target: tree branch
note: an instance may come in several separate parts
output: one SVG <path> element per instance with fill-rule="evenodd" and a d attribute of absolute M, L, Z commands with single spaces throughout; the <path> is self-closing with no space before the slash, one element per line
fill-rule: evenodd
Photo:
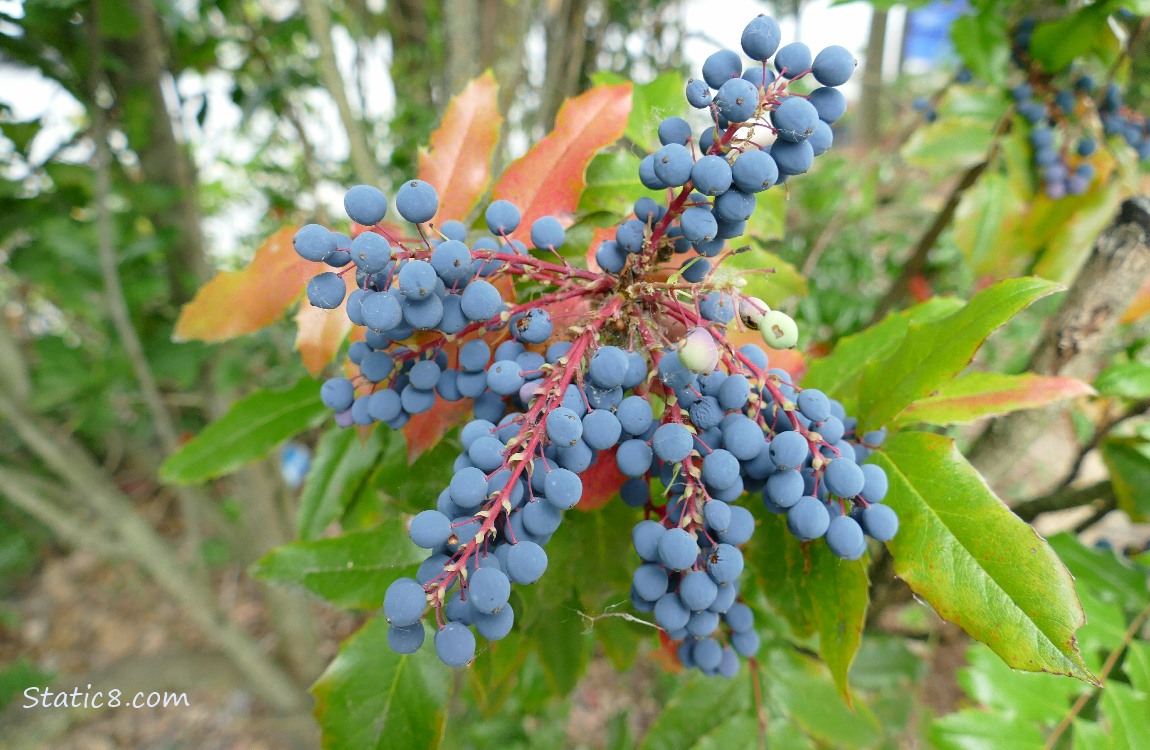
<path fill-rule="evenodd" d="M 1038 374 L 1073 377 L 1090 382 L 1097 376 L 1111 347 L 1121 314 L 1128 306 L 1150 270 L 1150 198 L 1135 198 L 1123 202 L 1114 221 L 1097 239 L 1086 263 L 1066 294 L 1058 311 L 1048 322 L 1045 334 L 1032 354 L 1027 370 Z M 967 457 L 992 485 L 1003 481 L 1019 464 L 1019 452 L 1029 446 L 1045 431 L 1058 413 L 1058 406 L 1045 409 L 1014 413 L 993 421 L 971 447 Z"/>
<path fill-rule="evenodd" d="M 72 546 L 89 548 L 107 558 L 116 559 L 123 556 L 123 551 L 118 546 L 115 539 L 108 536 L 105 529 L 93 527 L 90 521 L 77 515 L 74 509 L 65 508 L 48 498 L 65 494 L 64 488 L 50 484 L 32 474 L 0 465 L 0 492 L 8 498 L 11 503 L 35 518 Z"/>
<path fill-rule="evenodd" d="M 328 92 L 334 98 L 343 125 L 349 140 L 351 164 L 357 180 L 364 184 L 381 185 L 381 177 L 367 139 L 365 129 L 351 108 L 343 78 L 339 70 L 331 35 L 330 8 L 321 0 L 303 0 L 302 4 L 309 29 L 319 48 L 318 62 L 320 75 Z"/>
<path fill-rule="evenodd" d="M 1090 505 L 1113 508 L 1117 499 L 1112 484 L 1108 479 L 1080 488 L 1060 488 L 1047 495 L 1028 500 L 1015 506 L 1012 511 L 1024 521 L 1032 522 L 1039 514 Z"/>

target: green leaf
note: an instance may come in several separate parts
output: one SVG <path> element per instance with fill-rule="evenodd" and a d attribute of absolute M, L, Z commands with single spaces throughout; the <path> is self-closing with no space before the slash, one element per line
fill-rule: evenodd
<path fill-rule="evenodd" d="M 1001 503 L 948 437 L 911 431 L 892 436 L 872 458 L 886 471 L 891 486 L 885 502 L 898 513 L 901 521 L 899 533 L 887 546 L 894 560 L 896 573 L 941 615 L 987 645 L 1012 667 L 1029 671 L 1044 671 L 1096 682 L 1078 651 L 1074 634 L 1086 621 L 1069 573 L 1045 541 Z"/>
<path fill-rule="evenodd" d="M 929 727 L 928 736 L 932 748 L 939 750 L 1001 750 L 1006 747 L 1012 750 L 1044 750 L 1045 744 L 1043 736 L 1037 727 L 1022 720 L 997 713 L 973 709 L 964 709 L 934 720 Z"/>
<path fill-rule="evenodd" d="M 785 530 L 785 517 L 755 510 L 762 519 L 756 534 L 762 541 L 746 550 L 750 565 L 759 575 L 761 588 L 772 605 L 801 637 L 818 632 L 820 655 L 831 671 L 840 695 L 848 705 L 852 702 L 847 675 L 860 645 L 868 600 L 868 579 L 864 563 L 860 561 L 843 561 L 833 555 L 825 544 L 803 544 Z"/>
<path fill-rule="evenodd" d="M 661 146 L 657 133 L 658 125 L 665 116 L 669 106 L 682 96 L 684 81 L 677 72 L 665 72 L 647 84 L 634 86 L 632 90 L 632 104 L 624 135 L 635 144 L 647 152 L 653 152 Z M 612 72 L 602 71 L 592 75 L 592 80 L 595 85 L 615 85 L 629 82 L 628 78 Z"/>
<path fill-rule="evenodd" d="M 1020 718 L 1031 723 L 1054 725 L 1069 711 L 1073 698 L 1083 691 L 1081 684 L 1052 675 L 1014 671 L 985 646 L 973 644 L 967 649 L 967 666 L 958 671 L 958 682 L 965 692 L 981 704 L 998 710 L 1007 716 Z"/>
<path fill-rule="evenodd" d="M 1113 750 L 1111 738 L 1101 725 L 1095 722 L 1075 719 L 1073 723 L 1073 750 Z"/>
<path fill-rule="evenodd" d="M 1011 375 L 994 373 L 972 372 L 944 385 L 936 394 L 913 402 L 894 421 L 895 425 L 922 423 L 942 426 L 969 423 L 979 419 L 1021 410 L 1038 408 L 1052 403 L 1095 393 L 1090 386 L 1077 379 L 1033 374 Z"/>
<path fill-rule="evenodd" d="M 1135 361 L 1112 365 L 1099 374 L 1095 382 L 1095 386 L 1101 395 L 1134 399 L 1145 399 L 1150 398 L 1150 364 Z"/>
<path fill-rule="evenodd" d="M 1004 258 L 1017 255 L 1019 250 L 1014 224 L 1028 209 L 1027 197 L 1019 192 L 1006 175 L 996 172 L 987 172 L 982 175 L 971 188 L 965 191 L 957 207 L 954 220 L 954 241 L 976 272 L 982 274 L 992 274 L 1000 269 Z"/>
<path fill-rule="evenodd" d="M 949 382 L 965 368 L 988 335 L 1035 300 L 1061 288 L 1054 283 L 1035 278 L 1019 278 L 1002 281 L 978 293 L 962 309 L 948 317 L 927 323 L 911 323 L 899 348 L 889 357 L 872 361 L 865 369 L 860 387 L 859 426 L 873 429 L 887 424 L 912 402 L 930 395 Z"/>
<path fill-rule="evenodd" d="M 940 118 L 924 127 L 917 128 L 901 149 L 901 156 L 912 166 L 923 169 L 945 169 L 949 172 L 958 172 L 984 161 L 993 139 L 993 130 L 983 118 L 967 117 Z"/>
<path fill-rule="evenodd" d="M 1140 437 L 1108 437 L 1101 445 L 1102 456 L 1110 471 L 1112 485 L 1118 500 L 1118 507 L 1128 513 L 1134 521 L 1139 522 L 1150 516 L 1150 442 Z"/>
<path fill-rule="evenodd" d="M 1094 185 L 1085 193 L 1079 196 L 1069 195 L 1051 202 L 1048 213 L 1042 213 L 1039 204 L 1034 204 L 1031 210 L 1032 224 L 1043 230 L 1040 244 L 1041 254 L 1032 268 L 1035 275 L 1069 284 L 1075 278 L 1088 256 L 1084 250 L 1090 247 L 1098 236 L 1113 219 L 1116 207 L 1126 196 L 1126 188 L 1117 181 Z M 1040 197 L 1038 201 L 1045 203 L 1047 199 Z"/>
<path fill-rule="evenodd" d="M 836 698 L 836 690 L 821 664 L 789 650 L 771 649 L 762 663 L 765 678 L 764 686 L 774 700 L 783 705 L 791 720 L 819 744 L 839 749 L 874 747 L 882 735 L 876 718 L 866 704 L 857 700 L 853 710 Z"/>
<path fill-rule="evenodd" d="M 1150 694 L 1150 643 L 1142 641 L 1134 641 L 1129 644 L 1123 660 L 1122 668 L 1134 688 L 1142 692 Z"/>
<path fill-rule="evenodd" d="M 320 401 L 318 382 L 305 378 L 287 391 L 259 391 L 234 403 L 225 415 L 206 427 L 198 435 L 167 458 L 161 467 L 161 478 L 166 482 L 184 484 L 199 482 L 225 474 L 264 457 L 282 442 L 315 424 L 331 412 Z"/>
<path fill-rule="evenodd" d="M 439 748 L 446 728 L 448 688 L 451 671 L 439 662 L 429 642 L 413 655 L 398 655 L 387 646 L 388 625 L 384 618 L 378 617 L 371 620 L 342 645 L 338 655 L 310 690 L 316 699 L 315 714 L 322 729 L 323 747 L 329 750 L 354 750 L 406 748 Z"/>
<path fill-rule="evenodd" d="M 885 358 L 895 351 L 905 337 L 912 323 L 923 324 L 949 316 L 963 307 L 964 301 L 951 297 L 935 297 L 904 311 L 889 314 L 880 322 L 856 334 L 840 339 L 829 355 L 812 362 L 803 380 L 804 387 L 814 387 L 822 390 L 829 396 L 842 400 L 852 414 L 857 398 L 858 386 L 867 364 L 873 360 Z"/>
<path fill-rule="evenodd" d="M 1111 729 L 1114 747 L 1131 750 L 1145 748 L 1150 748 L 1150 710 L 1150 694 L 1133 690 L 1123 684 L 1111 681 L 1102 692 L 1101 706 Z"/>
<path fill-rule="evenodd" d="M 1116 9 L 1116 4 L 1109 2 L 1098 2 L 1086 6 L 1074 13 L 1039 25 L 1035 28 L 1030 45 L 1030 56 L 1048 72 L 1055 73 L 1061 71 L 1077 58 L 1084 56 L 1099 43 L 1099 37 L 1107 31 L 1108 16 Z"/>
<path fill-rule="evenodd" d="M 56 676 L 51 672 L 41 669 L 24 656 L 0 667 L 0 709 L 3 709 L 19 697 L 23 703 L 22 693 L 30 686 L 37 685 L 46 685 L 52 682 Z"/>
<path fill-rule="evenodd" d="M 745 236 L 763 242 L 769 242 L 780 239 L 784 236 L 785 226 L 787 195 L 784 190 L 768 190 L 757 194 L 757 201 L 755 211 L 747 222 Z M 740 240 L 733 240 L 731 244 L 736 244 Z"/>
<path fill-rule="evenodd" d="M 610 151 L 601 153 L 593 158 L 586 172 L 586 185 L 579 199 L 579 211 L 586 213 L 607 212 L 617 217 L 631 215 L 636 199 L 652 194 L 640 182 L 638 176 L 639 159 L 632 154 L 622 151 Z"/>
<path fill-rule="evenodd" d="M 534 641 L 549 685 L 556 696 L 566 696 L 573 689 L 586 669 L 591 653 L 592 639 L 580 614 L 581 605 L 573 590 L 562 605 L 537 612 L 537 618 L 528 636 Z"/>
<path fill-rule="evenodd" d="M 1078 582 L 1079 588 L 1086 587 L 1104 601 L 1120 603 L 1124 606 L 1141 608 L 1150 602 L 1150 592 L 1147 588 L 1146 573 L 1132 567 L 1123 559 L 1108 551 L 1101 551 L 1086 547 L 1075 537 L 1065 532 L 1051 537 L 1048 541 Z"/>
<path fill-rule="evenodd" d="M 303 587 L 340 607 L 369 610 L 380 607 L 386 590 L 392 581 L 403 576 L 413 576 L 418 565 L 426 556 L 426 552 L 412 544 L 401 522 L 393 519 L 372 530 L 352 532 L 336 537 L 284 545 L 270 551 L 254 565 L 253 575 L 267 580 Z"/>
<path fill-rule="evenodd" d="M 759 724 L 753 716 L 748 714 L 736 714 L 720 721 L 704 735 L 693 745 L 691 750 L 727 750 L 731 748 L 754 747 L 760 734 Z M 795 745 L 784 745 L 776 742 L 767 746 L 793 748 Z"/>
<path fill-rule="evenodd" d="M 373 430 L 366 442 L 361 444 L 357 430 L 334 428 L 325 433 L 318 446 L 302 492 L 297 523 L 298 536 L 302 540 L 315 539 L 334 521 L 341 517 L 344 511 L 368 485 L 368 481 L 382 450 L 382 429 Z"/>
<path fill-rule="evenodd" d="M 741 277 L 747 281 L 747 286 L 740 291 L 744 294 L 758 297 L 772 307 L 778 306 L 790 297 L 807 295 L 807 283 L 795 267 L 777 255 L 765 250 L 756 242 L 751 249 L 729 257 L 723 264 L 722 268 L 743 271 L 751 271 Z M 754 272 L 764 269 L 774 269 L 773 273 Z M 736 239 L 731 242 L 736 245 L 742 240 Z"/>
<path fill-rule="evenodd" d="M 976 78 L 997 85 L 1003 84 L 1006 72 L 1009 68 L 1010 48 L 1006 29 L 1007 17 L 1005 13 L 981 12 L 961 16 L 951 24 L 951 39 L 965 66 L 973 72 Z"/>
<path fill-rule="evenodd" d="M 662 711 L 651 726 L 640 746 L 640 750 L 677 750 L 690 747 L 705 736 L 711 725 L 709 720 L 744 712 L 750 709 L 750 687 L 749 670 L 744 664 L 736 677 L 730 680 L 709 678 L 693 670 L 681 680 L 678 687 L 662 707 Z"/>

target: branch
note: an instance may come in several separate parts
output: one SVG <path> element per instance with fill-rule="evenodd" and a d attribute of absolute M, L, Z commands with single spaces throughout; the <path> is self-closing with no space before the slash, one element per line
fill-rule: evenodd
<path fill-rule="evenodd" d="M 330 8 L 321 0 L 303 0 L 302 4 L 309 29 L 319 48 L 318 62 L 320 75 L 328 92 L 334 99 L 349 140 L 351 163 L 357 180 L 364 184 L 380 185 L 381 179 L 362 124 L 352 111 L 342 76 L 339 70 L 331 35 Z"/>
<path fill-rule="evenodd" d="M 1121 313 L 1127 308 L 1150 271 L 1150 198 L 1134 198 L 1123 202 L 1114 221 L 1097 239 L 1086 263 L 1066 294 L 1058 311 L 1048 322 L 1045 334 L 1032 354 L 1027 370 L 1042 375 L 1072 377 L 1091 383 L 1100 371 L 1113 344 Z M 1019 465 L 1018 454 L 1049 429 L 1051 421 L 1060 413 L 1057 406 L 1045 409 L 1014 413 L 993 421 L 972 446 L 967 457 L 991 484 L 1004 480 Z"/>
<path fill-rule="evenodd" d="M 50 483 L 32 474 L 0 465 L 0 492 L 14 505 L 34 517 L 71 545 L 77 547 L 88 547 L 106 558 L 115 559 L 123 557 L 123 550 L 117 545 L 116 540 L 108 535 L 106 529 L 94 528 L 89 520 L 78 516 L 74 509 L 65 508 L 48 498 L 67 493 L 64 488 Z"/>
<path fill-rule="evenodd" d="M 297 686 L 251 637 L 220 612 L 210 589 L 188 575 L 168 543 L 137 513 L 131 501 L 101 472 L 85 449 L 66 433 L 51 431 L 4 393 L 0 393 L 0 412 L 24 442 L 50 469 L 67 482 L 117 538 L 124 557 L 134 562 L 180 605 L 190 621 L 225 653 L 250 679 L 251 689 L 279 712 L 298 712 L 306 703 L 306 699 Z M 86 536 L 76 542 L 86 544 Z"/>
<path fill-rule="evenodd" d="M 143 399 L 165 454 L 178 451 L 179 441 L 173 420 L 165 405 L 139 336 L 134 328 L 118 271 L 111 211 L 108 202 L 112 189 L 107 116 L 99 100 L 100 89 L 108 85 L 103 73 L 103 41 L 99 29 L 99 1 L 93 0 L 87 21 L 89 44 L 89 110 L 92 120 L 92 136 L 95 143 L 95 187 L 94 194 L 97 250 L 110 318 L 141 388 Z M 200 562 L 201 532 L 200 499 L 188 491 L 178 490 L 177 495 L 185 528 L 185 539 L 195 573 L 202 574 Z"/>
<path fill-rule="evenodd" d="M 1017 505 L 1011 510 L 1024 521 L 1032 522 L 1039 514 L 1096 504 L 1100 510 L 1104 508 L 1111 509 L 1116 505 L 1117 499 L 1113 486 L 1109 480 L 1103 480 L 1081 488 L 1060 488 L 1047 495 L 1031 499 Z"/>
<path fill-rule="evenodd" d="M 952 190 L 945 203 L 930 226 L 920 238 L 898 277 L 892 286 L 878 304 L 871 320 L 872 325 L 880 320 L 903 300 L 909 290 L 913 278 L 922 273 L 928 255 L 943 232 L 951 222 L 963 195 L 976 181 L 989 166 L 989 158 L 968 169 Z"/>

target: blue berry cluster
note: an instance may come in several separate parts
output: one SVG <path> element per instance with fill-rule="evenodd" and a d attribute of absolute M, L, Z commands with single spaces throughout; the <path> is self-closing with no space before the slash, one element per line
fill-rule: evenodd
<path fill-rule="evenodd" d="M 434 651 L 448 666 L 464 667 L 475 657 L 478 635 L 493 641 L 507 636 L 515 622 L 510 585 L 537 582 L 548 566 L 547 546 L 567 512 L 583 499 L 586 471 L 599 462 L 611 461 L 626 478 L 619 489 L 622 502 L 644 513 L 632 536 L 642 562 L 634 574 L 630 601 L 677 642 L 682 662 L 710 674 L 734 675 L 739 655 L 752 656 L 759 646 L 752 611 L 739 597 L 742 550 L 754 531 L 754 517 L 740 502 L 752 492 L 804 542 L 824 537 L 832 553 L 851 561 L 864 555 L 866 534 L 882 542 L 894 537 L 899 519 L 882 503 L 887 484 L 881 468 L 861 463 L 883 433 L 855 437 L 855 425 L 837 403 L 815 389 L 799 389 L 756 345 L 732 346 L 723 332 L 731 325 L 757 330 L 770 349 L 794 348 L 800 335 L 794 319 L 741 292 L 746 281 L 721 270 L 726 240 L 739 235 L 756 206 L 756 194 L 807 170 L 832 141 L 831 125 L 846 109 L 839 87 L 856 65 L 846 49 L 831 46 L 815 56 L 801 43 L 780 47 L 776 21 L 760 15 L 743 30 L 742 49 L 756 63 L 745 71 L 738 53 L 715 52 L 685 90 L 689 105 L 709 110 L 713 124 L 696 139 L 687 121 L 671 116 L 658 126 L 663 148 L 643 160 L 639 176 L 648 188 L 665 192 L 666 205 L 645 196 L 595 253 L 601 271 L 541 259 L 511 235 L 520 228 L 521 212 L 504 200 L 486 208 L 482 238 L 457 221 L 433 226 L 439 199 L 433 186 L 412 179 L 397 191 L 395 209 L 418 230 L 420 240 L 402 240 L 383 224 L 389 200 L 377 187 L 355 186 L 344 198 L 348 216 L 365 229 L 353 239 L 318 225 L 304 226 L 294 239 L 301 257 L 333 266 L 307 284 L 311 304 L 332 310 L 345 302 L 343 276 L 354 271 L 356 287 L 345 299 L 348 319 L 367 330 L 347 351 L 355 375 L 326 380 L 320 395 L 342 426 L 382 423 L 395 430 L 442 401 L 471 400 L 473 417 L 459 432 L 462 449 L 435 507 L 415 515 L 408 528 L 411 542 L 428 551 L 414 578 L 398 578 L 386 591 L 383 604 L 392 650 L 411 654 L 425 644 L 425 620 L 434 623 Z M 532 248 L 553 253 L 567 241 L 561 222 L 547 215 L 530 224 Z M 514 305 L 500 293 L 501 276 L 527 280 L 535 297 Z M 809 97 L 787 91 L 790 83 L 810 74 L 821 84 Z M 667 281 L 655 281 L 677 253 L 695 252 Z M 559 325 L 549 310 L 576 310 Z"/>

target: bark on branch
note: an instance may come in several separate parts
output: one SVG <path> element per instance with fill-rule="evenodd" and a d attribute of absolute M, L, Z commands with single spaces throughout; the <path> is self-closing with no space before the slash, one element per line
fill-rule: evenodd
<path fill-rule="evenodd" d="M 1093 381 L 1103 366 L 1122 312 L 1127 308 L 1150 271 L 1150 198 L 1140 197 L 1124 201 L 1111 225 L 1099 236 L 1082 270 L 1068 291 L 1058 311 L 1049 321 L 1042 339 L 1032 355 L 1027 370 L 1043 375 L 1056 375 Z M 1053 407 L 1047 409 L 1016 413 L 993 421 L 969 450 L 969 459 L 992 485 L 1002 484 L 1021 463 L 1019 457 L 1057 418 L 1061 409 Z"/>

